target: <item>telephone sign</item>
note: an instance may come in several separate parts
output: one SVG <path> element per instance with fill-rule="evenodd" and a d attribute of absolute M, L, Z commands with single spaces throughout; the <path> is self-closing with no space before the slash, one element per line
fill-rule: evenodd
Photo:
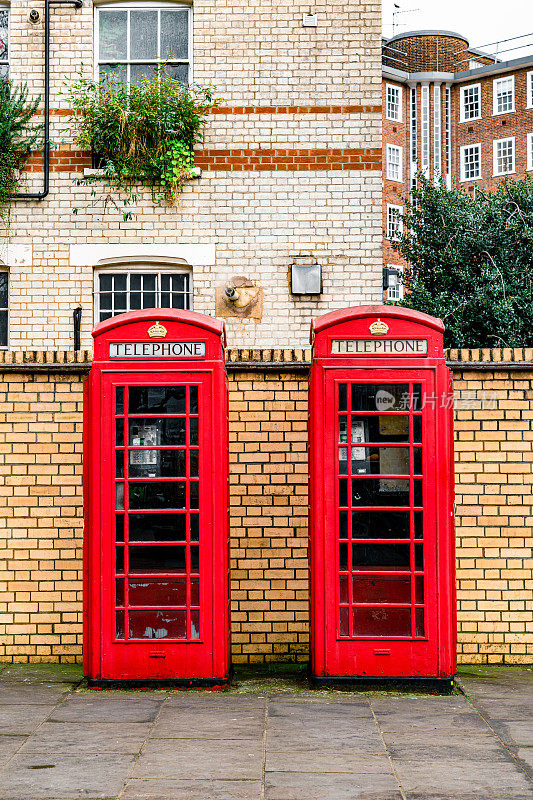
<path fill-rule="evenodd" d="M 228 507 L 227 484 L 227 394 L 223 351 L 225 330 L 221 322 L 194 312 L 158 309 L 120 314 L 94 327 L 95 359 L 85 387 L 84 432 L 85 548 L 84 555 L 84 670 L 91 683 L 161 681 L 187 685 L 218 684 L 227 680 L 229 672 Z"/>
<path fill-rule="evenodd" d="M 390 306 L 366 306 L 331 313 L 314 320 L 312 327 L 313 358 L 310 382 L 310 527 L 312 672 L 318 680 L 369 678 L 424 678 L 449 682 L 455 671 L 455 605 L 453 495 L 453 410 L 451 377 L 444 360 L 442 321 L 408 309 Z"/>

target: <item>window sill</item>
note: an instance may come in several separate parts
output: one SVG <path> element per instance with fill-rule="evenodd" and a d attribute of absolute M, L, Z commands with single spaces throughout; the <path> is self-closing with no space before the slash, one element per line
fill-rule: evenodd
<path fill-rule="evenodd" d="M 84 168 L 83 175 L 85 178 L 104 179 L 109 176 L 104 169 Z M 202 176 L 202 169 L 199 167 L 193 167 L 193 174 L 190 179 L 191 180 L 199 178 Z"/>
<path fill-rule="evenodd" d="M 513 170 L 513 171 L 501 173 L 493 173 L 493 177 L 504 177 L 517 174 L 516 173 L 516 170 Z"/>

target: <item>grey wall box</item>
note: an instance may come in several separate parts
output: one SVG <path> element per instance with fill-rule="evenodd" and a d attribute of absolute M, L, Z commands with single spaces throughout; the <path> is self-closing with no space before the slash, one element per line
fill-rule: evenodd
<path fill-rule="evenodd" d="M 322 293 L 321 266 L 318 264 L 291 264 L 291 293 L 297 295 L 318 295 Z"/>

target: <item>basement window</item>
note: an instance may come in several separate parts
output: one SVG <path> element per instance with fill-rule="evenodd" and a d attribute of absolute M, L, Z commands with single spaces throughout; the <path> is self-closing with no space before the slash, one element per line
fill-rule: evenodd
<path fill-rule="evenodd" d="M 101 80 L 112 75 L 125 84 L 138 84 L 143 78 L 152 79 L 156 65 L 165 63 L 168 74 L 176 81 L 185 84 L 191 83 L 190 65 L 191 61 L 191 7 L 169 3 L 160 4 L 147 2 L 131 3 L 114 3 L 95 9 L 95 25 L 96 79 Z"/>
<path fill-rule="evenodd" d="M 95 322 L 100 322 L 122 313 L 149 308 L 170 308 L 191 310 L 192 306 L 191 274 L 182 270 L 160 270 L 139 268 L 130 270 L 103 269 L 96 272 L 94 293 L 95 299 Z"/>

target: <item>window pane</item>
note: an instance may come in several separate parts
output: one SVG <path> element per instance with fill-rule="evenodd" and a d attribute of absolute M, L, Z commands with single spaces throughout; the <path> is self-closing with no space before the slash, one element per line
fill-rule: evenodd
<path fill-rule="evenodd" d="M 168 64 L 166 68 L 168 74 L 171 79 L 175 81 L 184 85 L 188 85 L 188 74 L 189 70 L 188 65 L 184 64 L 178 64 L 176 65 Z"/>
<path fill-rule="evenodd" d="M 411 636 L 411 613 L 409 608 L 388 608 L 380 607 L 378 608 L 353 608 L 353 628 L 354 635 L 367 636 Z"/>
<path fill-rule="evenodd" d="M 129 450 L 129 473 L 130 477 L 186 477 L 186 461 L 185 450 Z M 117 472 L 117 477 L 120 477 Z"/>
<path fill-rule="evenodd" d="M 161 10 L 161 59 L 170 58 L 188 60 L 188 24 L 189 14 L 187 10 Z"/>
<path fill-rule="evenodd" d="M 185 414 L 185 397 L 186 387 L 130 387 L 129 394 L 129 414 Z"/>
<path fill-rule="evenodd" d="M 8 50 L 9 42 L 8 26 L 9 24 L 9 11 L 4 8 L 0 10 L 0 61 L 7 61 L 9 54 Z M 6 71 L 6 78 L 7 76 L 7 67 L 5 67 Z"/>
<path fill-rule="evenodd" d="M 0 308 L 5 310 L 8 306 L 8 272 L 0 272 Z"/>
<path fill-rule="evenodd" d="M 130 59 L 154 59 L 158 57 L 157 48 L 157 10 L 132 10 L 130 13 Z"/>
<path fill-rule="evenodd" d="M 7 347 L 8 339 L 8 312 L 5 310 L 0 310 L 0 346 Z"/>
<path fill-rule="evenodd" d="M 170 610 L 166 611 L 154 610 L 132 610 L 129 614 L 129 637 L 132 639 L 141 639 L 186 638 L 186 610 Z"/>
<path fill-rule="evenodd" d="M 113 276 L 109 274 L 99 274 L 99 288 L 100 292 L 111 292 L 113 287 Z"/>
<path fill-rule="evenodd" d="M 407 410 L 409 407 L 409 388 L 408 384 L 365 384 L 361 385 L 357 384 L 352 384 L 352 411 L 390 411 Z"/>
<path fill-rule="evenodd" d="M 402 576 L 393 575 L 389 576 L 377 575 L 370 576 L 354 576 L 353 581 L 353 603 L 377 603 L 382 604 L 405 603 L 410 604 L 411 600 L 411 579 L 410 575 Z"/>
<path fill-rule="evenodd" d="M 410 539 L 410 512 L 401 510 L 397 511 L 389 510 L 373 510 L 371 511 L 354 511 L 352 514 L 352 537 L 355 539 Z"/>
<path fill-rule="evenodd" d="M 354 544 L 352 549 L 353 569 L 374 567 L 380 569 L 410 569 L 410 544 L 389 543 L 361 543 L 359 544 Z"/>
<path fill-rule="evenodd" d="M 141 581 L 137 580 L 130 580 L 129 587 L 129 606 L 185 606 L 187 594 L 187 581 L 186 577 L 176 577 L 174 578 L 146 578 Z"/>
<path fill-rule="evenodd" d="M 186 514 L 148 514 L 131 514 L 129 518 L 129 541 L 184 541 L 186 538 Z"/>
<path fill-rule="evenodd" d="M 129 573 L 180 572 L 185 572 L 186 568 L 186 545 L 166 546 L 130 546 L 129 551 Z"/>
<path fill-rule="evenodd" d="M 148 419 L 131 419 L 129 422 L 129 445 L 135 447 L 152 447 L 169 445 L 170 446 L 176 446 L 185 445 L 185 418 L 165 418 L 160 420 Z"/>
<path fill-rule="evenodd" d="M 127 275 L 116 274 L 112 276 L 114 281 L 114 292 L 125 292 L 127 289 Z"/>
<path fill-rule="evenodd" d="M 409 506 L 409 479 L 354 479 L 352 482 L 352 506 Z"/>
<path fill-rule="evenodd" d="M 101 64 L 99 67 L 99 76 L 101 82 L 121 82 L 124 86 L 127 82 L 127 69 L 125 64 Z"/>
<path fill-rule="evenodd" d="M 99 59 L 104 60 L 108 59 L 113 60 L 125 60 L 127 57 L 127 11 L 111 10 L 101 10 L 99 13 Z"/>
<path fill-rule="evenodd" d="M 130 508 L 135 509 L 184 509 L 186 500 L 185 482 L 157 482 L 139 482 L 129 484 L 129 494 Z"/>
<path fill-rule="evenodd" d="M 153 274 L 143 274 L 143 291 L 146 292 L 150 291 L 151 292 L 155 292 L 156 288 L 157 280 L 157 276 Z"/>
<path fill-rule="evenodd" d="M 130 69 L 130 83 L 134 85 L 138 85 L 143 78 L 149 81 L 153 80 L 155 74 L 154 69 L 156 65 L 154 64 L 131 64 Z"/>

